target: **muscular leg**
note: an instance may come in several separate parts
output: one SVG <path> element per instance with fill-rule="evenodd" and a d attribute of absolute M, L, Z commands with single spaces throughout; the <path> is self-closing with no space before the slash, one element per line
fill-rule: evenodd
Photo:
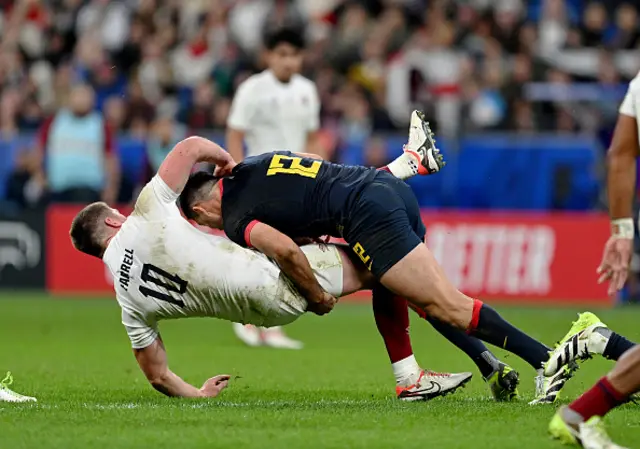
<path fill-rule="evenodd" d="M 383 339 L 398 382 L 404 376 L 410 365 L 413 371 L 419 370 L 419 366 L 415 361 L 408 332 L 409 322 L 407 301 L 393 294 L 380 286 L 375 286 L 376 280 L 347 247 L 339 248 L 343 262 L 343 283 L 346 294 L 362 289 L 373 288 L 373 309 L 377 327 Z M 427 320 L 438 332 L 469 356 L 478 367 L 482 375 L 486 378 L 498 368 L 498 361 L 482 342 L 434 318 L 428 316 L 422 309 L 411 306 L 422 318 Z"/>
<path fill-rule="evenodd" d="M 640 390 L 640 346 L 635 346 L 621 357 L 611 372 L 604 377 L 593 387 L 569 405 L 569 410 L 579 415 L 582 421 L 587 421 L 593 416 L 603 416 L 612 409 L 627 401 L 631 395 Z"/>
<path fill-rule="evenodd" d="M 338 248 L 343 262 L 343 290 L 345 295 L 359 290 L 368 289 L 373 289 L 372 303 L 375 321 L 379 332 L 382 337 L 390 359 L 396 382 L 410 382 L 409 377 L 414 376 L 419 376 L 420 368 L 414 356 L 408 331 L 409 323 L 408 308 L 406 300 L 393 294 L 378 284 L 374 277 L 362 264 L 355 260 L 355 255 L 347 246 Z"/>
<path fill-rule="evenodd" d="M 377 328 L 384 341 L 392 365 L 392 369 L 397 383 L 412 384 L 417 380 L 421 370 L 414 356 L 409 335 L 409 321 L 408 306 L 406 300 L 393 294 L 381 285 L 376 285 L 373 290 L 372 303 L 374 316 Z"/>
<path fill-rule="evenodd" d="M 536 369 L 540 369 L 548 357 L 549 348 L 533 339 L 508 323 L 494 310 L 480 301 L 472 299 L 459 291 L 449 282 L 441 268 L 425 244 L 419 244 L 402 259 L 388 270 L 380 279 L 381 283 L 395 293 L 404 297 L 428 315 L 438 320 L 451 325 L 489 343 L 496 345 L 516 354 L 525 360 Z"/>
<path fill-rule="evenodd" d="M 635 346 L 620 357 L 612 371 L 602 378 L 590 389 L 567 406 L 560 408 L 548 426 L 551 435 L 567 444 L 578 443 L 586 448 L 588 442 L 599 441 L 598 447 L 620 447 L 610 442 L 609 438 L 599 425 L 599 418 L 603 417 L 611 410 L 628 401 L 632 394 L 640 391 L 640 346 Z"/>

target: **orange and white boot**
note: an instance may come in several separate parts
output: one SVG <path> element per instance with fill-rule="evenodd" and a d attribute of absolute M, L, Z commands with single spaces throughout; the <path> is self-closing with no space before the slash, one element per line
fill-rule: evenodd
<path fill-rule="evenodd" d="M 396 388 L 396 394 L 397 398 L 403 401 L 409 401 L 428 400 L 455 392 L 457 389 L 462 387 L 471 380 L 472 376 L 471 372 L 457 373 L 438 373 L 426 370 L 422 370 L 417 374 L 403 381 L 397 383 Z"/>
<path fill-rule="evenodd" d="M 439 172 L 446 164 L 443 156 L 440 151 L 436 146 L 435 138 L 424 113 L 415 109 L 411 115 L 408 142 L 403 148 L 404 152 L 412 155 L 418 163 L 417 170 L 419 175 L 427 175 Z"/>

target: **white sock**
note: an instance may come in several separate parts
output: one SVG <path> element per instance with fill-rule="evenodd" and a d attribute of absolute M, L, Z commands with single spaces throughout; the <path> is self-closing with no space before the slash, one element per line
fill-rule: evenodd
<path fill-rule="evenodd" d="M 412 355 L 392 364 L 392 368 L 396 381 L 396 383 L 400 384 L 407 383 L 412 383 L 416 381 L 419 375 L 421 369 L 418 364 L 416 360 L 414 355 Z"/>
<path fill-rule="evenodd" d="M 417 175 L 418 173 L 418 163 L 415 158 L 415 157 L 408 153 L 402 152 L 404 153 L 390 163 L 389 163 L 387 167 L 392 174 L 396 177 L 402 180 L 405 180 Z"/>
<path fill-rule="evenodd" d="M 595 329 L 590 336 L 588 340 L 587 347 L 589 353 L 594 354 L 598 354 L 602 355 L 607 347 L 609 340 L 613 332 L 607 328 L 601 327 Z"/>

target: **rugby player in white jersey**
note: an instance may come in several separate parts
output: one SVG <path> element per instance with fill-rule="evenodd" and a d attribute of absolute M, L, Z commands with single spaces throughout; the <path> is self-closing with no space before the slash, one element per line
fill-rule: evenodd
<path fill-rule="evenodd" d="M 226 146 L 234 161 L 241 162 L 245 156 L 243 144 L 246 144 L 246 156 L 253 156 L 278 149 L 287 149 L 294 152 L 316 153 L 317 136 L 320 123 L 320 104 L 315 84 L 300 74 L 303 58 L 304 41 L 302 35 L 293 30 L 281 29 L 270 34 L 265 40 L 267 69 L 250 77 L 239 85 L 233 101 L 227 124 Z M 266 328 L 234 323 L 233 329 L 238 338 L 249 346 L 264 345 L 277 348 L 298 349 L 303 348 L 303 343 L 287 336 L 280 327 Z"/>
<path fill-rule="evenodd" d="M 197 230 L 182 217 L 176 202 L 188 179 L 194 164 L 207 161 L 220 167 L 215 174 L 222 176 L 229 174 L 236 164 L 230 156 L 217 145 L 203 138 L 191 137 L 178 144 L 168 156 L 151 182 L 144 187 L 136 203 L 133 213 L 127 218 L 104 203 L 95 203 L 86 207 L 74 218 L 70 233 L 73 244 L 80 251 L 102 259 L 112 274 L 117 300 L 122 310 L 122 320 L 131 341 L 135 356 L 142 370 L 155 389 L 169 396 L 192 397 L 215 397 L 226 387 L 230 376 L 216 376 L 206 381 L 201 389 L 185 382 L 168 368 L 166 354 L 158 328 L 158 320 L 192 317 L 213 317 L 260 326 L 272 326 L 290 323 L 308 310 L 321 314 L 329 311 L 339 296 L 370 287 L 373 279 L 363 266 L 351 263 L 352 253 L 332 244 L 325 247 L 310 245 L 294 250 L 285 247 L 282 253 L 269 254 L 276 264 L 262 254 L 239 246 L 224 238 L 210 235 Z M 404 389 L 411 399 L 439 396 L 453 391 L 471 379 L 471 373 L 449 374 L 445 375 L 420 371 L 417 383 Z M 325 291 L 321 304 L 308 304 L 282 273 L 279 266 L 290 268 L 305 265 L 310 267 Z"/>
<path fill-rule="evenodd" d="M 557 412 L 549 426 L 550 435 L 567 444 L 576 444 L 588 449 L 624 449 L 611 441 L 602 424 L 602 418 L 611 410 L 628 401 L 632 395 L 640 390 L 640 348 L 637 344 L 610 330 L 594 314 L 583 314 L 573 328 L 554 350 L 545 368 L 545 374 L 552 376 L 577 359 L 590 358 L 594 353 L 618 361 L 611 371 L 580 397 Z M 637 177 L 637 159 L 640 154 L 640 73 L 631 81 L 626 95 L 619 109 L 619 114 L 613 137 L 607 154 L 608 170 L 607 182 L 611 223 L 611 235 L 605 246 L 601 263 L 597 270 L 600 282 L 609 282 L 608 294 L 613 295 L 623 288 L 627 278 L 633 246 L 634 232 L 633 207 Z"/>

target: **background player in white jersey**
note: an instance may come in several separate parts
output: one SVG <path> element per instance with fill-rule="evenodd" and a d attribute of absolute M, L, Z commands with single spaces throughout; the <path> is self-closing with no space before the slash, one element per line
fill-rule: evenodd
<path fill-rule="evenodd" d="M 186 397 L 216 396 L 227 386 L 228 376 L 217 376 L 210 379 L 199 389 L 185 382 L 168 368 L 166 354 L 157 324 L 159 320 L 205 316 L 258 325 L 270 326 L 290 323 L 308 310 L 327 311 L 305 301 L 276 264 L 260 253 L 243 248 L 224 238 L 200 232 L 181 216 L 175 201 L 186 184 L 193 165 L 198 162 L 209 162 L 221 167 L 216 173 L 221 176 L 229 174 L 235 163 L 228 153 L 212 142 L 193 136 L 178 144 L 161 166 L 159 172 L 141 192 L 131 216 L 126 218 L 104 203 L 95 203 L 82 210 L 73 221 L 70 234 L 74 245 L 78 250 L 102 259 L 113 276 L 117 300 L 122 310 L 122 320 L 131 341 L 137 361 L 154 388 L 167 395 Z M 333 304 L 336 297 L 372 286 L 373 277 L 359 264 L 359 269 L 348 259 L 354 255 L 335 246 L 309 245 L 300 250 L 296 245 L 294 251 L 284 247 L 283 253 L 270 255 L 279 265 L 289 267 L 297 264 L 310 266 L 325 292 L 326 303 Z M 456 389 L 471 379 L 471 373 L 439 375 L 425 372 L 420 377 L 426 387 L 413 396 L 424 398 L 443 395 Z M 421 390 L 419 382 L 414 390 Z"/>
<path fill-rule="evenodd" d="M 566 336 L 552 354 L 544 372 L 550 376 L 564 364 L 579 358 L 588 358 L 592 354 L 600 354 L 618 361 L 613 369 L 589 390 L 566 407 L 561 408 L 550 423 L 549 430 L 553 436 L 568 444 L 577 444 L 588 449 L 624 449 L 611 441 L 601 423 L 601 418 L 612 409 L 628 401 L 632 394 L 640 391 L 640 347 L 623 337 L 608 330 L 604 324 L 592 318 L 590 325 L 580 332 Z M 608 192 L 611 221 L 611 236 L 605 245 L 602 262 L 598 268 L 599 282 L 609 281 L 609 294 L 614 294 L 623 288 L 627 278 L 632 251 L 634 234 L 633 205 L 637 177 L 636 172 L 637 159 L 640 154 L 640 73 L 631 82 L 626 95 L 620 107 L 618 119 L 608 154 Z"/>
<path fill-rule="evenodd" d="M 279 149 L 285 149 L 295 152 L 316 153 L 316 143 L 320 120 L 320 105 L 316 88 L 314 82 L 299 74 L 302 65 L 304 42 L 302 36 L 298 32 L 287 29 L 280 29 L 269 35 L 265 43 L 267 51 L 266 58 L 268 69 L 249 78 L 240 85 L 234 98 L 227 124 L 226 146 L 232 157 L 238 162 L 244 160 L 244 144 L 246 144 L 247 156 L 253 156 Z M 242 341 L 251 346 L 265 345 L 280 348 L 301 349 L 303 343 L 289 338 L 278 327 L 269 329 L 235 323 L 233 327 L 236 334 Z"/>

